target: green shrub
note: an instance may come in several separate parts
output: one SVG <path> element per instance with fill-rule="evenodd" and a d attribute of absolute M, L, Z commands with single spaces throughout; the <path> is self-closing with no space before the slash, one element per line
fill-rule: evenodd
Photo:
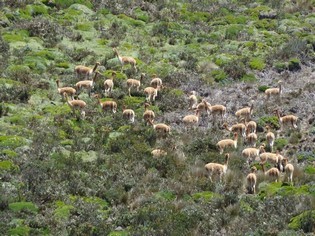
<path fill-rule="evenodd" d="M 15 236 L 26 236 L 30 235 L 30 227 L 28 226 L 17 226 L 17 227 L 9 229 L 8 233 L 10 234 L 8 235 Z"/>
<path fill-rule="evenodd" d="M 60 8 L 67 8 L 73 4 L 81 4 L 86 6 L 90 8 L 94 7 L 93 6 L 93 5 L 90 0 L 56 0 L 54 1 L 57 7 Z"/>
<path fill-rule="evenodd" d="M 11 161 L 5 160 L 4 161 L 0 161 L 0 172 L 3 170 L 9 171 L 15 169 L 19 168 Z"/>
<path fill-rule="evenodd" d="M 217 193 L 216 193 L 209 191 L 205 191 L 203 192 L 198 192 L 193 194 L 192 197 L 194 201 L 198 202 L 203 201 L 208 202 L 212 200 L 213 198 L 217 198 L 222 197 Z"/>
<path fill-rule="evenodd" d="M 308 162 L 308 161 L 310 162 L 314 160 L 315 158 L 315 153 L 313 152 L 300 152 L 298 153 L 297 154 L 297 158 L 298 162 Z"/>
<path fill-rule="evenodd" d="M 263 70 L 265 68 L 266 64 L 265 64 L 263 59 L 261 58 L 252 58 L 249 62 L 250 68 L 256 70 Z"/>
<path fill-rule="evenodd" d="M 247 74 L 243 75 L 243 77 L 239 80 L 246 82 L 256 82 L 257 80 L 254 74 Z"/>
<path fill-rule="evenodd" d="M 285 138 L 279 138 L 275 140 L 274 146 L 275 150 L 277 150 L 282 151 L 284 147 L 288 144 L 288 140 Z"/>
<path fill-rule="evenodd" d="M 310 165 L 309 165 L 305 167 L 304 172 L 307 174 L 315 175 L 315 167 Z"/>
<path fill-rule="evenodd" d="M 241 31 L 243 30 L 243 26 L 241 25 L 232 25 L 228 27 L 225 32 L 225 39 L 236 40 L 237 40 L 239 36 Z"/>
<path fill-rule="evenodd" d="M 224 70 L 220 69 L 214 69 L 216 70 L 212 70 L 210 73 L 212 77 L 213 77 L 216 82 L 219 82 L 224 80 L 227 79 L 228 75 L 226 74 Z"/>
<path fill-rule="evenodd" d="M 139 8 L 136 8 L 134 11 L 134 13 L 137 19 L 141 20 L 145 22 L 149 22 L 150 17 L 149 16 L 147 12 L 143 11 Z"/>
<path fill-rule="evenodd" d="M 301 65 L 299 64 L 301 64 L 300 60 L 296 58 L 292 58 L 292 60 L 291 58 L 288 64 L 288 69 L 291 71 L 297 71 L 301 69 Z"/>
<path fill-rule="evenodd" d="M 94 26 L 90 23 L 79 23 L 77 24 L 73 27 L 77 30 L 86 31 L 90 31 L 93 27 Z"/>
<path fill-rule="evenodd" d="M 279 73 L 280 73 L 286 70 L 287 68 L 288 70 L 288 66 L 287 63 L 283 62 L 275 62 L 273 66 L 274 66 L 275 70 Z"/>
<path fill-rule="evenodd" d="M 289 225 L 288 225 L 290 229 L 297 230 L 303 230 L 304 233 L 314 233 L 315 231 L 315 210 L 308 210 L 310 211 L 306 211 L 292 218 L 291 219 Z"/>
<path fill-rule="evenodd" d="M 7 135 L 5 136 L 0 136 L 0 148 L 4 148 L 7 149 L 9 148 L 14 149 L 23 145 L 26 144 L 26 141 L 24 137 L 17 136 L 11 135 Z"/>
<path fill-rule="evenodd" d="M 9 209 L 10 209 L 15 212 L 18 212 L 24 210 L 29 210 L 31 212 L 36 213 L 38 210 L 38 208 L 34 203 L 30 202 L 13 202 L 15 203 L 10 203 L 9 205 Z"/>
<path fill-rule="evenodd" d="M 57 219 L 62 220 L 66 220 L 68 219 L 70 215 L 70 211 L 74 209 L 74 206 L 65 204 L 65 203 L 61 201 L 57 201 L 55 202 L 56 208 L 54 213 L 54 217 Z"/>
<path fill-rule="evenodd" d="M 280 127 L 278 120 L 278 117 L 276 116 L 264 116 L 260 117 L 260 118 L 257 123 L 259 126 L 264 127 L 267 125 L 268 125 L 273 129 L 279 129 Z"/>
<path fill-rule="evenodd" d="M 233 60 L 223 66 L 224 71 L 230 76 L 228 77 L 230 77 L 235 80 L 241 79 L 246 73 L 246 67 L 243 61 L 241 60 Z"/>

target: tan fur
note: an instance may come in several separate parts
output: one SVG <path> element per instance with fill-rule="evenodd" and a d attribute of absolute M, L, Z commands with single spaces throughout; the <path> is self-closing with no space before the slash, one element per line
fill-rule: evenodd
<path fill-rule="evenodd" d="M 162 80 L 160 78 L 156 77 L 155 73 L 153 76 L 153 78 L 150 83 L 151 87 L 152 87 L 159 90 L 162 86 Z"/>
<path fill-rule="evenodd" d="M 135 112 L 131 109 L 126 109 L 125 105 L 124 107 L 123 105 L 123 117 L 128 120 L 132 123 L 134 123 L 135 117 Z"/>
<path fill-rule="evenodd" d="M 256 158 L 259 157 L 260 154 L 263 149 L 262 150 L 262 145 L 261 147 L 257 149 L 258 148 L 251 148 L 253 147 L 243 149 L 242 154 L 243 157 L 246 158 L 246 159 L 249 165 L 253 160 L 254 162 Z"/>
<path fill-rule="evenodd" d="M 246 178 L 247 183 L 248 193 L 253 194 L 255 194 L 255 187 L 257 182 L 257 178 L 255 173 L 257 170 L 255 166 L 253 168 L 252 166 L 251 173 L 248 174 Z"/>
<path fill-rule="evenodd" d="M 277 97 L 280 101 L 280 97 L 282 93 L 282 81 L 279 81 L 278 84 L 278 88 L 270 88 L 265 90 L 266 100 L 270 100 L 268 99 L 272 96 L 273 97 Z"/>
<path fill-rule="evenodd" d="M 228 126 L 225 122 L 223 125 L 223 129 L 224 128 L 229 131 L 235 133 L 233 132 L 237 132 L 240 135 L 245 139 L 246 137 L 246 128 L 245 124 L 241 123 L 236 124 L 231 126 L 232 127 L 228 127 Z"/>
<path fill-rule="evenodd" d="M 157 133 L 162 134 L 169 134 L 171 129 L 170 126 L 167 125 L 163 123 L 154 124 L 151 120 L 148 120 L 148 121 L 153 127 L 153 128 Z"/>
<path fill-rule="evenodd" d="M 291 184 L 293 183 L 293 179 L 294 167 L 292 164 L 288 163 L 288 159 L 287 158 L 283 158 L 283 163 L 285 174 L 285 178 L 287 178 L 288 182 L 292 183 Z"/>
<path fill-rule="evenodd" d="M 246 127 L 246 132 L 251 133 L 256 133 L 257 125 L 255 121 L 250 121 L 247 123 L 244 119 L 245 123 L 244 123 Z"/>
<path fill-rule="evenodd" d="M 145 122 L 145 124 L 150 123 L 147 121 L 151 120 L 150 121 L 154 122 L 155 117 L 155 113 L 151 110 L 150 110 L 147 108 L 151 105 L 147 103 L 144 104 L 145 110 L 143 114 L 143 118 Z"/>
<path fill-rule="evenodd" d="M 297 128 L 297 125 L 298 117 L 293 115 L 288 115 L 281 117 L 280 114 L 279 110 L 275 110 L 274 112 L 275 112 L 278 118 L 280 125 L 281 132 L 285 126 L 295 128 L 293 129 Z"/>
<path fill-rule="evenodd" d="M 141 73 L 140 80 L 132 79 L 127 79 L 126 84 L 127 82 L 128 92 L 128 93 L 131 98 L 131 88 L 135 87 L 137 92 L 138 92 L 140 87 L 145 75 L 144 73 Z"/>
<path fill-rule="evenodd" d="M 197 127 L 199 122 L 199 117 L 200 113 L 198 109 L 197 108 L 195 115 L 188 115 L 183 118 L 183 122 L 186 128 L 191 127 L 195 127 L 193 126 Z"/>
<path fill-rule="evenodd" d="M 95 74 L 92 80 L 85 80 L 77 82 L 75 86 L 78 92 L 82 90 L 83 89 L 87 90 L 89 96 L 91 95 L 91 91 L 94 87 L 94 85 L 98 75 L 100 74 L 99 72 L 95 72 Z"/>
<path fill-rule="evenodd" d="M 146 100 L 147 102 L 151 102 L 155 101 L 155 99 L 157 95 L 157 89 L 156 89 L 152 87 L 146 87 L 144 90 L 144 92 L 146 96 Z"/>
<path fill-rule="evenodd" d="M 189 108 L 187 109 L 191 110 L 195 108 L 196 108 L 198 101 L 196 94 L 196 92 L 195 91 L 191 91 L 189 94 L 188 99 L 189 104 Z"/>
<path fill-rule="evenodd" d="M 208 176 L 212 183 L 212 178 L 214 175 L 218 175 L 220 179 L 221 182 L 224 174 L 226 174 L 228 166 L 229 154 L 226 154 L 225 157 L 225 163 L 223 165 L 218 163 L 207 163 L 205 166 L 205 168 L 207 172 Z"/>
<path fill-rule="evenodd" d="M 250 120 L 251 116 L 253 112 L 253 102 L 251 106 L 252 107 L 247 107 L 240 109 L 237 111 L 236 111 L 235 115 L 240 121 L 243 117 L 245 120 L 245 121 Z"/>
<path fill-rule="evenodd" d="M 67 103 L 72 110 L 74 114 L 75 112 L 75 110 L 80 110 L 82 118 L 86 117 L 85 116 L 85 112 L 84 109 L 86 106 L 86 102 L 85 102 L 82 100 L 72 100 L 70 101 L 68 96 L 67 93 L 64 93 L 64 95 L 66 99 Z"/>
<path fill-rule="evenodd" d="M 246 137 L 246 140 L 247 144 L 253 147 L 256 147 L 257 138 L 257 134 L 255 133 L 248 133 Z"/>
<path fill-rule="evenodd" d="M 66 99 L 64 95 L 65 92 L 68 96 L 70 96 L 72 100 L 74 100 L 74 96 L 76 93 L 76 89 L 75 89 L 71 87 L 60 87 L 60 80 L 58 80 L 60 79 L 56 80 L 57 88 L 58 92 L 62 97 L 65 101 Z"/>
<path fill-rule="evenodd" d="M 104 81 L 104 87 L 105 95 L 107 95 L 111 94 L 114 87 L 114 82 L 113 82 L 115 78 L 116 74 L 115 72 L 112 72 L 112 77 Z"/>
<path fill-rule="evenodd" d="M 260 160 L 262 164 L 266 164 L 264 163 L 268 162 L 273 165 L 279 167 L 277 168 L 281 169 L 281 162 L 283 158 L 283 156 L 278 152 L 276 153 L 264 152 L 264 148 L 262 152 L 260 155 Z"/>
<path fill-rule="evenodd" d="M 271 128 L 268 126 L 266 126 L 267 133 L 266 134 L 266 140 L 268 145 L 271 149 L 271 151 L 273 151 L 273 147 L 275 139 L 275 136 L 273 132 L 271 132 Z"/>
<path fill-rule="evenodd" d="M 87 81 L 90 78 L 97 68 L 100 64 L 99 62 L 96 62 L 95 66 L 92 68 L 81 65 L 76 66 L 74 70 L 76 74 L 77 79 L 80 79 L 81 76 L 84 75 L 84 77 Z"/>
<path fill-rule="evenodd" d="M 219 141 L 216 145 L 220 151 L 220 153 L 221 155 L 224 151 L 224 149 L 229 148 L 235 148 L 236 150 L 237 146 L 238 135 L 235 131 L 234 136 L 234 140 L 230 139 L 226 139 Z"/>
<path fill-rule="evenodd" d="M 117 103 L 114 101 L 106 101 L 102 102 L 100 99 L 99 95 L 94 96 L 98 99 L 98 103 L 99 103 L 103 111 L 113 111 L 111 112 L 116 113 L 117 109 Z"/>
<path fill-rule="evenodd" d="M 198 109 L 202 115 L 202 113 L 207 113 L 209 117 L 210 113 L 210 110 L 211 104 L 209 103 L 204 99 L 198 104 L 197 103 L 196 109 Z"/>
<path fill-rule="evenodd" d="M 121 72 L 122 70 L 124 65 L 129 64 L 130 64 L 135 71 L 136 73 L 137 71 L 136 65 L 136 61 L 133 57 L 125 56 L 120 56 L 117 49 L 115 48 L 113 48 L 113 50 L 119 61 L 121 65 Z"/>
<path fill-rule="evenodd" d="M 267 171 L 265 171 L 264 164 L 262 163 L 259 164 L 262 166 L 262 170 L 265 175 L 266 176 L 275 181 L 276 183 L 279 180 L 280 176 L 280 171 L 276 168 L 274 167 L 270 169 Z"/>
<path fill-rule="evenodd" d="M 161 149 L 155 149 L 151 151 L 152 156 L 156 158 L 160 157 L 168 155 L 167 154 L 167 152 Z"/>

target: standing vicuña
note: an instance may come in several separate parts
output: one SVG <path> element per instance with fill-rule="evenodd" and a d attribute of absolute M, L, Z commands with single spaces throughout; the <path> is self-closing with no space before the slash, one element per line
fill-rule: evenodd
<path fill-rule="evenodd" d="M 136 72 L 137 70 L 136 65 L 136 61 L 133 57 L 125 56 L 120 56 L 117 49 L 115 48 L 113 48 L 113 50 L 119 61 L 121 65 L 121 71 L 123 70 L 123 66 L 127 64 L 130 64 L 135 71 Z"/>
<path fill-rule="evenodd" d="M 135 117 L 135 112 L 131 109 L 126 109 L 126 107 L 127 106 L 123 105 L 123 117 L 128 120 L 132 123 L 134 123 Z"/>
<path fill-rule="evenodd" d="M 65 93 L 69 96 L 70 96 L 73 101 L 74 99 L 74 95 L 76 94 L 76 90 L 74 88 L 70 87 L 60 87 L 60 80 L 58 80 L 60 79 L 56 80 L 57 88 L 58 92 L 62 97 L 65 101 L 66 97 L 65 99 L 64 93 Z"/>
<path fill-rule="evenodd" d="M 96 62 L 95 66 L 92 68 L 81 65 L 76 66 L 74 70 L 76 75 L 77 79 L 80 79 L 81 76 L 84 75 L 84 77 L 87 81 L 89 79 L 96 70 L 97 68 L 100 64 L 99 62 Z"/>
<path fill-rule="evenodd" d="M 282 82 L 280 79 L 278 82 L 278 88 L 270 88 L 265 90 L 266 100 L 270 100 L 268 99 L 272 96 L 277 97 L 280 102 L 282 91 Z"/>
<path fill-rule="evenodd" d="M 223 175 L 227 172 L 229 156 L 228 152 L 225 156 L 225 163 L 223 165 L 218 163 L 209 163 L 205 165 L 205 168 L 207 172 L 209 178 L 211 182 L 213 181 L 212 178 L 214 175 L 219 175 L 219 178 L 221 182 L 222 180 Z"/>
<path fill-rule="evenodd" d="M 262 170 L 265 175 L 266 176 L 275 181 L 276 183 L 279 180 L 280 176 L 280 171 L 276 168 L 274 167 L 270 169 L 267 171 L 265 171 L 264 165 L 265 164 L 261 163 L 260 164 L 262 168 Z"/>
<path fill-rule="evenodd" d="M 220 154 L 223 154 L 224 150 L 224 149 L 229 148 L 235 148 L 236 150 L 237 146 L 238 135 L 235 131 L 234 136 L 234 140 L 230 139 L 226 139 L 219 141 L 216 145 L 219 150 L 220 150 Z"/>
<path fill-rule="evenodd" d="M 75 86 L 76 86 L 77 92 L 79 92 L 79 94 L 82 89 L 86 89 L 90 98 L 91 94 L 91 92 L 94 87 L 95 82 L 97 78 L 97 74 L 98 75 L 102 74 L 97 71 L 94 76 L 92 80 L 85 80 L 77 82 Z"/>
<path fill-rule="evenodd" d="M 104 88 L 105 96 L 110 95 L 111 95 L 114 85 L 114 82 L 113 82 L 116 76 L 116 72 L 113 71 L 112 74 L 112 76 L 108 79 L 104 81 Z"/>
<path fill-rule="evenodd" d="M 137 92 L 139 92 L 139 87 L 140 89 L 141 83 L 142 83 L 145 76 L 145 74 L 143 73 L 141 73 L 140 80 L 133 79 L 129 78 L 131 79 L 127 79 L 126 84 L 127 82 L 128 92 L 128 93 L 131 98 L 131 88 L 135 87 Z"/>
<path fill-rule="evenodd" d="M 148 107 L 151 105 L 147 103 L 144 104 L 145 110 L 143 114 L 143 118 L 146 125 L 149 123 L 149 120 L 153 122 L 154 122 L 155 114 L 153 111 L 148 109 Z"/>
<path fill-rule="evenodd" d="M 250 120 L 250 119 L 253 112 L 253 102 L 250 107 L 246 107 L 238 110 L 235 114 L 238 119 L 241 120 L 243 117 L 245 120 L 246 121 Z"/>
<path fill-rule="evenodd" d="M 85 117 L 85 113 L 84 109 L 86 106 L 86 102 L 85 102 L 82 100 L 72 100 L 70 101 L 68 96 L 67 93 L 64 93 L 64 95 L 66 99 L 67 103 L 72 110 L 75 115 L 75 110 L 80 110 L 81 117 L 83 118 Z"/>
<path fill-rule="evenodd" d="M 249 194 L 255 194 L 255 188 L 257 180 L 256 173 L 257 169 L 254 165 L 251 169 L 251 173 L 248 174 L 246 178 L 248 191 Z"/>
<path fill-rule="evenodd" d="M 298 117 L 293 115 L 289 115 L 283 116 L 281 118 L 279 110 L 275 109 L 277 110 L 274 110 L 274 111 L 276 114 L 278 118 L 280 125 L 280 130 L 283 131 L 284 126 L 287 126 L 292 127 L 296 129 L 297 127 L 297 125 Z"/>

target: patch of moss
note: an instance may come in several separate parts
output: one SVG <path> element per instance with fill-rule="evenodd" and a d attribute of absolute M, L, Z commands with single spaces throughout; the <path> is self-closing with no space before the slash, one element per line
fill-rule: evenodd
<path fill-rule="evenodd" d="M 54 212 L 54 216 L 56 219 L 63 220 L 67 220 L 69 218 L 71 210 L 74 209 L 74 206 L 65 204 L 65 203 L 61 201 L 57 201 L 55 202 L 56 208 Z"/>
<path fill-rule="evenodd" d="M 32 16 L 35 17 L 33 16 L 44 15 L 48 15 L 48 7 L 42 4 L 41 5 L 37 4 L 39 5 L 31 4 L 33 5 L 28 5 L 20 12 L 28 16 Z"/>
<path fill-rule="evenodd" d="M 313 194 L 310 190 L 310 186 L 306 185 L 298 186 L 297 187 L 281 183 L 282 182 L 274 182 L 270 183 L 264 182 L 259 185 L 259 189 L 260 189 L 259 195 L 261 198 L 273 196 L 277 195 L 285 197 L 287 196 L 298 195 L 296 196 L 304 195 L 308 195 Z"/>
<path fill-rule="evenodd" d="M 10 203 L 9 205 L 9 209 L 15 212 L 18 212 L 23 210 L 27 210 L 31 212 L 36 213 L 38 210 L 38 208 L 34 203 L 30 202 L 13 202 L 15 203 Z"/>
<path fill-rule="evenodd" d="M 230 25 L 226 30 L 225 35 L 225 39 L 236 40 L 237 40 L 239 36 L 241 31 L 243 30 L 243 26 L 241 25 Z"/>
<path fill-rule="evenodd" d="M 26 141 L 24 137 L 17 136 L 11 135 L 6 135 L 4 136 L 0 136 L 0 148 L 10 149 L 8 148 L 14 149 L 21 146 L 26 144 Z"/>
<path fill-rule="evenodd" d="M 73 4 L 80 4 L 84 5 L 89 8 L 92 8 L 93 7 L 92 3 L 88 0 L 56 0 L 54 1 L 57 7 L 62 8 L 67 8 L 71 6 Z"/>
<path fill-rule="evenodd" d="M 1 171 L 1 170 L 5 170 L 9 171 L 13 169 L 17 169 L 18 168 L 13 162 L 8 160 L 3 160 L 5 161 L 0 161 L 0 173 Z"/>
<path fill-rule="evenodd" d="M 77 30 L 84 31 L 90 31 L 93 27 L 93 25 L 91 23 L 87 22 L 85 23 L 80 23 L 76 24 L 74 28 Z"/>
<path fill-rule="evenodd" d="M 315 173 L 315 167 L 310 165 L 309 165 L 305 167 L 304 171 L 307 175 L 308 174 L 314 175 Z"/>
<path fill-rule="evenodd" d="M 29 236 L 30 234 L 30 227 L 28 226 L 17 226 L 17 227 L 9 229 L 8 232 L 9 235 L 16 236 Z"/>
<path fill-rule="evenodd" d="M 141 8 L 136 8 L 134 11 L 134 13 L 137 19 L 140 20 L 145 21 L 143 22 L 148 22 L 150 18 L 147 12 L 141 10 Z"/>
<path fill-rule="evenodd" d="M 23 42 L 28 41 L 25 39 L 29 37 L 29 32 L 26 30 L 21 30 L 19 31 L 13 31 L 4 33 L 2 36 L 5 41 L 9 43 L 22 41 Z"/>
<path fill-rule="evenodd" d="M 5 149 L 1 151 L 0 150 L 0 155 L 3 155 L 10 158 L 17 157 L 18 154 L 14 151 L 10 149 Z"/>
<path fill-rule="evenodd" d="M 129 235 L 128 231 L 114 231 L 110 232 L 108 236 L 128 236 Z"/>
<path fill-rule="evenodd" d="M 141 20 L 136 20 L 132 18 L 127 16 L 124 14 L 119 14 L 118 17 L 123 20 L 124 20 L 124 23 L 126 23 L 130 25 L 130 26 L 139 27 L 144 27 L 145 25 L 145 23 Z"/>
<path fill-rule="evenodd" d="M 249 65 L 251 69 L 258 70 L 262 70 L 264 69 L 266 65 L 263 59 L 261 58 L 253 58 L 249 61 Z"/>
<path fill-rule="evenodd" d="M 220 82 L 228 78 L 228 76 L 224 70 L 221 69 L 217 69 L 210 72 L 210 73 L 212 77 L 213 77 L 216 82 Z"/>
<path fill-rule="evenodd" d="M 67 69 L 70 68 L 70 64 L 67 62 L 58 62 L 60 63 L 56 63 L 55 66 L 61 68 Z"/>
<path fill-rule="evenodd" d="M 197 202 L 199 201 L 203 201 L 208 202 L 215 198 L 219 198 L 222 196 L 218 194 L 210 191 L 205 191 L 203 192 L 198 192 L 193 194 L 192 196 L 193 200 Z"/>

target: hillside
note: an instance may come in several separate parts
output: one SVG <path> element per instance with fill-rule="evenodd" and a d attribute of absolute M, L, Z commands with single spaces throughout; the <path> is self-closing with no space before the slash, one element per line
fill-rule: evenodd
<path fill-rule="evenodd" d="M 315 231 L 315 46 L 315 0 L 278 1 L 184 1 L 162 1 L 26 0 L 0 2 L 0 232 L 4 235 L 244 235 L 312 235 Z M 229 127 L 239 122 L 235 114 L 239 109 L 252 106 L 254 110 L 250 119 L 257 123 L 257 148 L 264 144 L 267 152 L 278 152 L 294 166 L 293 183 L 289 182 L 282 171 L 278 182 L 271 181 L 262 171 L 259 156 L 248 164 L 241 152 L 250 145 L 239 136 L 237 146 L 220 154 L 216 143 L 223 139 L 231 139 L 233 134 L 222 127 L 225 121 Z M 213 105 L 222 105 L 227 108 L 223 120 L 198 108 L 201 113 L 198 126 L 186 128 L 183 121 L 184 116 L 196 114 L 189 107 L 189 92 L 195 92 L 199 104 L 203 100 Z M 214 175 L 211 182 L 205 169 L 206 163 L 224 164 L 224 155 L 230 153 L 227 170 L 220 181 Z M 158 133 L 153 126 L 144 122 L 145 102 L 155 114 L 154 124 L 163 123 L 170 127 L 170 132 Z M 161 77 L 163 84 L 154 101 L 147 101 L 144 89 L 152 85 L 150 80 Z M 246 177 L 253 167 L 257 168 L 256 194 L 249 193 L 246 183 Z M 288 127 L 282 130 L 275 110 L 279 110 L 280 116 L 291 115 L 298 117 L 297 128 L 291 120 Z M 60 87 L 76 88 L 75 100 L 63 98 L 58 92 L 57 79 Z M 265 91 L 269 88 L 276 88 L 281 80 L 281 98 L 273 97 L 266 99 Z M 87 79 L 91 82 L 96 73 L 95 84 L 90 91 L 75 86 L 78 82 Z M 128 95 L 127 79 L 141 79 L 140 89 L 131 88 L 131 96 Z M 267 145 L 266 126 L 270 127 L 276 138 L 272 149 Z M 99 105 L 115 100 L 118 112 L 106 111 Z M 135 111 L 135 122 L 129 122 L 123 114 L 123 107 Z M 104 81 L 113 79 L 113 91 L 104 92 Z M 81 99 L 83 110 L 72 110 L 71 105 Z M 89 78 L 74 72 L 85 72 L 84 66 L 92 70 Z M 164 154 L 156 158 L 151 152 L 160 148 Z M 121 67 L 119 57 L 128 62 Z M 265 169 L 275 167 L 267 161 Z"/>

